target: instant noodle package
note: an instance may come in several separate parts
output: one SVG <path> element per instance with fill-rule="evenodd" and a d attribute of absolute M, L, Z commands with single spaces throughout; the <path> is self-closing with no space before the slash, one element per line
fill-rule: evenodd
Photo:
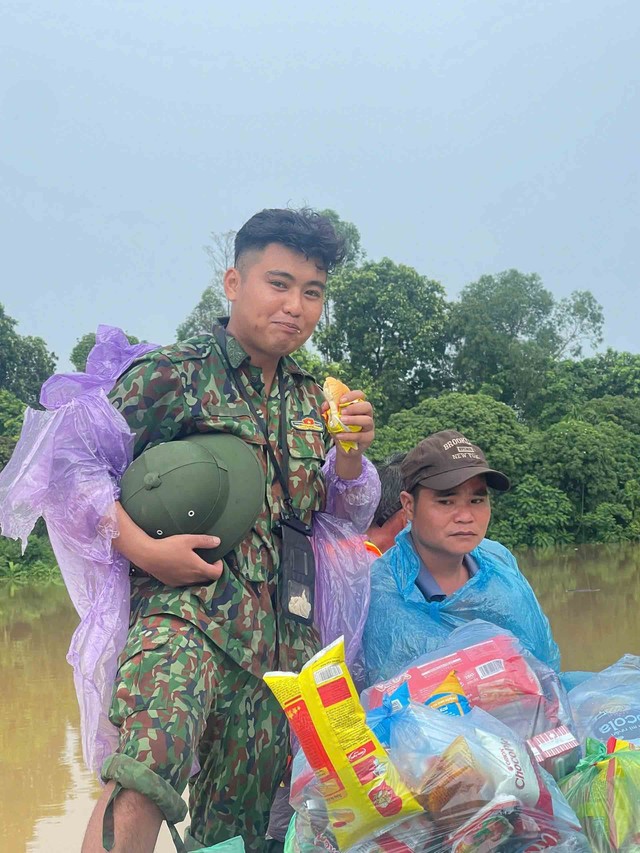
<path fill-rule="evenodd" d="M 340 638 L 310 660 L 298 675 L 278 672 L 265 674 L 265 680 L 281 705 L 298 740 L 312 772 L 307 774 L 310 782 L 313 778 L 313 791 L 321 800 L 329 829 L 340 849 L 348 849 L 358 842 L 383 830 L 387 823 L 421 813 L 422 808 L 405 784 L 372 730 L 366 725 L 364 711 L 344 660 L 344 641 Z M 292 779 L 292 798 L 295 793 Z"/>
<path fill-rule="evenodd" d="M 456 669 L 444 672 L 429 695 L 418 705 L 406 682 L 396 685 L 396 696 L 386 694 L 366 716 L 344 662 L 344 646 L 339 639 L 310 660 L 299 675 L 271 672 L 264 677 L 282 705 L 302 749 L 294 758 L 291 801 L 296 811 L 284 849 L 296 853 L 314 850 L 401 853 L 479 853 L 486 851 L 589 850 L 577 820 L 552 779 L 533 758 L 522 738 L 467 698 Z"/>

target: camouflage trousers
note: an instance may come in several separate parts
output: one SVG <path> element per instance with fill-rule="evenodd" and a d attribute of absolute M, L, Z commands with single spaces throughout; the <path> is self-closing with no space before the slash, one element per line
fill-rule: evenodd
<path fill-rule="evenodd" d="M 188 781 L 190 824 L 184 844 L 190 851 L 240 835 L 249 853 L 263 852 L 271 802 L 285 769 L 288 753 L 288 731 L 283 713 L 264 681 L 244 670 L 209 640 L 197 627 L 170 614 L 139 617 L 130 630 L 127 645 L 121 657 L 109 719 L 120 729 L 119 751 L 107 759 L 102 770 L 103 780 L 114 780 L 123 788 L 131 788 L 148 796 L 160 808 L 170 826 L 186 817 L 186 806 L 181 795 Z M 201 770 L 191 776 L 198 764 Z"/>

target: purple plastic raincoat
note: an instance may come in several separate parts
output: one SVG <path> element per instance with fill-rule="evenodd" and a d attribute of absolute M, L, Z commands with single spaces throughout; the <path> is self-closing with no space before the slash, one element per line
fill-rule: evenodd
<path fill-rule="evenodd" d="M 45 411 L 27 409 L 20 439 L 7 466 L 0 473 L 0 533 L 22 541 L 23 552 L 36 520 L 42 515 L 67 589 L 81 620 L 73 636 L 67 658 L 73 669 L 80 710 L 84 759 L 88 767 L 99 773 L 102 763 L 117 748 L 117 729 L 107 720 L 118 657 L 125 644 L 129 619 L 129 563 L 111 544 L 118 533 L 114 505 L 119 496 L 118 481 L 132 460 L 133 438 L 123 417 L 108 401 L 107 395 L 117 380 L 136 359 L 158 347 L 154 344 L 131 345 L 123 332 L 115 327 L 100 326 L 84 373 L 54 375 L 43 386 L 40 399 Z M 330 451 L 325 466 L 328 511 L 352 522 L 360 533 L 368 526 L 379 498 L 379 481 L 374 467 L 365 459 L 363 473 L 356 481 L 342 481 L 335 473 L 335 450 Z M 336 618 L 324 606 L 319 614 L 322 623 Z M 321 560 L 323 547 L 317 553 Z"/>

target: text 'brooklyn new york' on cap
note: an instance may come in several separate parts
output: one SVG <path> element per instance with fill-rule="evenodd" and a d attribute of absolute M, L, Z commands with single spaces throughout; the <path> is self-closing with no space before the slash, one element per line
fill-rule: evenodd
<path fill-rule="evenodd" d="M 418 484 L 440 491 L 455 488 L 473 477 L 481 474 L 485 475 L 488 486 L 499 491 L 507 491 L 510 487 L 510 482 L 507 476 L 489 466 L 482 450 L 457 431 L 445 430 L 434 434 L 423 440 L 407 454 L 401 466 L 401 471 L 405 490 L 411 492 Z"/>

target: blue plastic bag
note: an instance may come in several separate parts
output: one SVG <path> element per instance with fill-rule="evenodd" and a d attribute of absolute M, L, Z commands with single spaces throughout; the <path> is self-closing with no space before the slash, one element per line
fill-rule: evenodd
<path fill-rule="evenodd" d="M 627 653 L 615 663 L 582 683 L 570 691 L 568 695 L 580 741 L 584 745 L 588 737 L 604 742 L 613 737 L 640 745 L 640 657 Z"/>

